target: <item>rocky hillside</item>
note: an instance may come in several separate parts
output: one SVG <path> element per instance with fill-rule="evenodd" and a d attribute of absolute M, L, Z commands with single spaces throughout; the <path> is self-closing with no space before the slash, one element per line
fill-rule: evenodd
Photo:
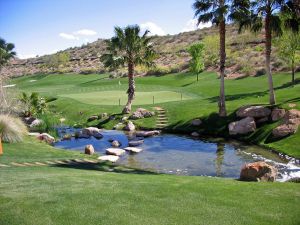
<path fill-rule="evenodd" d="M 182 33 L 176 35 L 156 36 L 152 38 L 156 49 L 159 55 L 156 61 L 157 66 L 149 70 L 141 67 L 137 67 L 137 75 L 142 75 L 153 74 L 157 75 L 175 72 L 185 71 L 188 69 L 189 55 L 186 50 L 191 44 L 200 40 L 204 42 L 206 47 L 205 60 L 205 65 L 207 70 L 217 70 L 218 58 L 218 29 L 214 27 L 194 31 Z M 70 48 L 60 52 L 68 55 L 68 61 L 56 67 L 49 64 L 49 59 L 54 55 L 47 55 L 39 57 L 21 60 L 22 59 L 13 59 L 9 65 L 2 69 L 1 75 L 16 76 L 20 76 L 29 74 L 44 73 L 84 73 L 82 74 L 107 72 L 100 61 L 100 57 L 105 50 L 105 42 L 102 38 L 92 43 L 79 47 Z M 235 77 L 251 75 L 260 75 L 264 74 L 264 44 L 263 33 L 255 35 L 248 32 L 238 34 L 236 26 L 230 25 L 227 29 L 227 67 L 226 72 L 229 77 Z M 272 61 L 273 71 L 284 71 L 288 70 L 287 66 L 277 57 L 276 48 L 273 48 Z M 112 73 L 112 77 L 126 74 L 126 69 L 124 68 Z"/>

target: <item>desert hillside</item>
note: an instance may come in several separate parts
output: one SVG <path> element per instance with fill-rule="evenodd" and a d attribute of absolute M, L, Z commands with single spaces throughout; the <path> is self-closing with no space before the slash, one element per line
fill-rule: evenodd
<path fill-rule="evenodd" d="M 218 38 L 217 33 L 218 31 L 216 27 L 211 27 L 189 32 L 186 32 L 174 35 L 158 36 L 153 36 L 153 42 L 158 53 L 158 57 L 156 60 L 156 68 L 147 69 L 145 68 L 137 68 L 137 75 L 157 74 L 157 75 L 184 71 L 188 69 L 189 55 L 186 49 L 193 43 L 199 41 L 203 41 L 206 47 L 205 60 L 205 65 L 207 70 L 217 70 L 218 58 Z M 23 60 L 19 59 L 12 60 L 10 64 L 1 70 L 1 75 L 12 76 L 20 76 L 29 74 L 44 73 L 80 73 L 85 74 L 107 72 L 100 61 L 100 57 L 106 49 L 104 38 L 96 41 L 79 47 L 70 48 L 55 54 L 56 55 L 63 53 L 68 56 L 65 62 L 55 66 L 51 62 L 51 58 L 55 55 L 47 55 Z M 247 32 L 239 34 L 237 28 L 230 24 L 227 28 L 227 67 L 226 72 L 228 77 L 249 76 L 258 76 L 264 74 L 264 45 L 263 32 L 255 35 Z M 273 47 L 272 58 L 272 69 L 277 72 L 282 71 L 287 71 L 289 67 L 277 57 L 276 47 Z M 127 73 L 125 68 L 111 74 L 113 76 L 121 76 Z"/>

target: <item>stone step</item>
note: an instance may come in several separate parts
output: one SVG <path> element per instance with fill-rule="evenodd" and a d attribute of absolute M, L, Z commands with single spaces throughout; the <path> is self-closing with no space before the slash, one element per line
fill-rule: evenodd
<path fill-rule="evenodd" d="M 12 162 L 11 165 L 23 167 L 27 166 L 25 165 L 20 163 Z"/>
<path fill-rule="evenodd" d="M 4 164 L 0 164 L 0 167 L 11 167 L 8 165 Z"/>
<path fill-rule="evenodd" d="M 25 162 L 24 164 L 23 162 L 23 165 L 30 166 L 36 166 L 36 164 L 29 163 Z"/>
<path fill-rule="evenodd" d="M 46 166 L 47 164 L 39 162 L 35 162 L 36 165 L 41 166 Z"/>

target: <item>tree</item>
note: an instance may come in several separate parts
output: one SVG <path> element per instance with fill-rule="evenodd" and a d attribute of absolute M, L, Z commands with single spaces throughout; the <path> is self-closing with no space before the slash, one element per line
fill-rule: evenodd
<path fill-rule="evenodd" d="M 295 65 L 297 65 L 300 61 L 300 35 L 299 33 L 295 33 L 291 31 L 287 30 L 285 30 L 283 34 L 280 38 L 276 39 L 275 43 L 278 48 L 279 52 L 279 56 L 288 64 L 291 69 L 292 73 L 292 82 L 294 85 L 295 81 Z"/>
<path fill-rule="evenodd" d="M 192 58 L 190 61 L 190 71 L 197 74 L 197 82 L 199 79 L 199 73 L 201 73 L 204 69 L 204 44 L 200 42 L 192 45 L 188 48 L 188 51 Z"/>
<path fill-rule="evenodd" d="M 220 54 L 219 52 L 220 59 L 219 63 L 220 81 L 220 93 L 218 105 L 219 107 L 219 116 L 224 117 L 226 116 L 225 93 L 224 79 L 225 75 L 225 69 L 226 53 L 225 49 L 226 25 L 226 17 L 228 16 L 231 2 L 230 0 L 196 0 L 193 5 L 195 12 L 195 16 L 198 20 L 198 24 L 202 22 L 206 23 L 210 21 L 215 24 L 219 27 L 220 49 Z"/>
<path fill-rule="evenodd" d="M 104 64 L 104 66 L 111 69 L 115 69 L 122 66 L 127 66 L 128 74 L 128 88 L 127 92 L 128 96 L 128 100 L 126 105 L 123 110 L 123 113 L 130 113 L 131 109 L 132 102 L 134 98 L 135 92 L 135 88 L 134 73 L 136 65 L 143 65 L 147 67 L 150 67 L 154 65 L 154 60 L 156 56 L 153 46 L 151 42 L 151 37 L 146 36 L 149 32 L 147 29 L 140 37 L 140 27 L 137 25 L 130 25 L 124 28 L 116 27 L 114 28 L 115 36 L 110 39 L 106 41 L 107 47 L 107 52 L 101 56 L 101 60 Z"/>
<path fill-rule="evenodd" d="M 219 42 L 219 35 L 208 35 L 210 36 L 206 36 L 201 40 L 205 47 L 205 66 L 214 66 L 218 64 L 219 58 L 220 43 Z"/>
<path fill-rule="evenodd" d="M 247 28 L 254 32 L 261 31 L 264 26 L 265 38 L 265 56 L 266 72 L 268 77 L 269 93 L 269 102 L 272 106 L 276 103 L 274 90 L 273 85 L 273 80 L 271 70 L 270 62 L 272 47 L 272 35 L 282 35 L 281 23 L 281 19 L 278 12 L 283 11 L 286 6 L 285 0 L 234 0 L 233 4 L 231 17 L 238 22 L 240 27 L 240 32 L 243 28 Z"/>
<path fill-rule="evenodd" d="M 60 67 L 58 66 L 63 66 L 67 64 L 65 63 L 68 63 L 70 59 L 70 57 L 69 53 L 65 52 L 61 52 L 63 53 L 57 53 L 53 55 L 48 56 L 46 59 L 45 63 L 49 66 L 55 69 L 57 69 Z"/>

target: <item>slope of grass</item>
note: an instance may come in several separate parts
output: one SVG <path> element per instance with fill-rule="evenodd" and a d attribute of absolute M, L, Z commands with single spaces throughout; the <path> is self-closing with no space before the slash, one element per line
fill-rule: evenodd
<path fill-rule="evenodd" d="M 163 175 L 141 174 L 141 171 L 126 171 L 109 168 L 115 172 L 103 172 L 105 165 L 100 164 L 92 167 L 83 166 L 69 167 L 35 167 L 0 169 L 0 224 L 22 225 L 43 224 L 106 224 L 138 224 L 219 224 L 257 225 L 266 224 L 274 225 L 289 224 L 300 224 L 299 216 L 300 190 L 298 184 L 290 183 L 246 183 L 228 179 Z"/>
<path fill-rule="evenodd" d="M 183 93 L 183 96 L 191 96 L 193 99 L 186 99 L 145 105 L 145 99 L 137 99 L 133 108 L 134 109 L 140 106 L 152 110 L 152 106 L 160 106 L 166 109 L 169 120 L 169 127 L 166 129 L 171 132 L 190 132 L 196 129 L 190 126 L 190 121 L 194 118 L 201 118 L 205 123 L 197 130 L 204 134 L 228 137 L 228 123 L 236 119 L 234 113 L 236 109 L 243 105 L 254 104 L 268 104 L 267 76 L 253 77 L 225 81 L 226 100 L 228 113 L 228 117 L 224 119 L 220 118 L 216 115 L 219 89 L 219 80 L 214 72 L 203 72 L 200 77 L 199 82 L 196 82 L 196 76 L 188 73 L 173 74 L 159 77 L 153 76 L 136 78 L 137 92 L 158 93 L 162 91 L 170 93 Z M 29 92 L 37 91 L 48 97 L 57 97 L 58 99 L 50 103 L 51 110 L 59 114 L 67 119 L 66 123 L 72 125 L 76 124 L 87 125 L 87 118 L 93 114 L 97 115 L 104 112 L 112 114 L 119 114 L 123 106 L 99 105 L 102 98 L 110 98 L 113 96 L 102 96 L 107 91 L 111 91 L 119 93 L 124 93 L 124 99 L 126 99 L 127 78 L 114 79 L 110 79 L 105 75 L 49 75 L 31 76 L 14 79 L 11 83 L 15 83 L 20 90 Z M 298 146 L 300 144 L 299 135 L 299 131 L 293 136 L 277 141 L 270 141 L 270 123 L 258 128 L 257 132 L 241 138 L 244 140 L 266 146 L 296 157 L 300 157 L 300 152 Z M 290 85 L 290 74 L 282 73 L 273 76 L 278 106 L 288 109 L 290 103 L 296 104 L 295 108 L 300 110 L 300 83 L 298 78 L 296 85 Z M 90 125 L 98 125 L 107 128 L 112 128 L 118 121 L 121 116 L 117 116 L 117 120 L 113 121 L 99 121 L 90 123 Z M 147 128 L 155 128 L 155 118 L 141 120 L 136 122 L 139 126 Z M 32 82 L 29 81 L 35 79 L 38 81 Z M 87 98 L 86 96 L 92 96 L 92 99 Z M 298 72 L 295 77 L 300 77 Z M 80 98 L 73 98 L 78 95 Z"/>

